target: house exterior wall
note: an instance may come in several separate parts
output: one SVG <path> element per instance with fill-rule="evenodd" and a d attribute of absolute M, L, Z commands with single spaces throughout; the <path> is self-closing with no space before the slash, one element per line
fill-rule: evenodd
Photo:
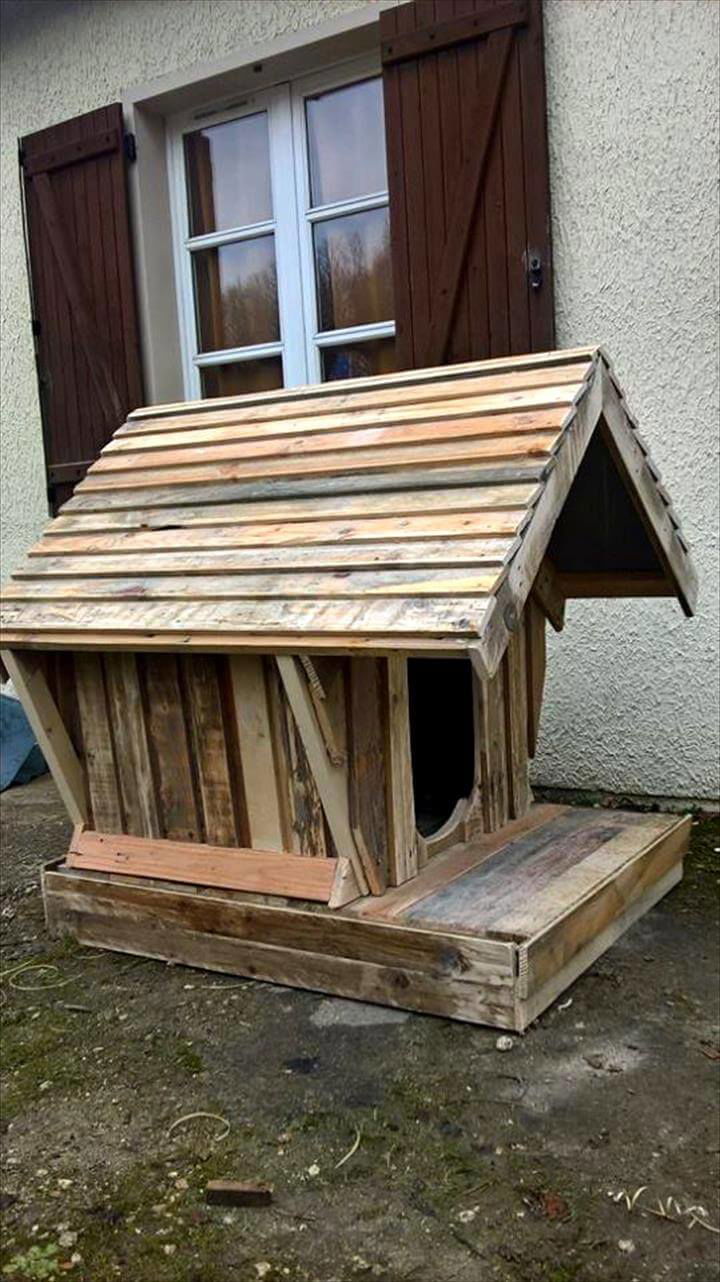
<path fill-rule="evenodd" d="M 699 615 L 688 624 L 673 601 L 570 603 L 565 634 L 551 642 L 548 688 L 535 778 L 549 785 L 709 799 L 718 793 L 718 545 L 718 339 L 717 328 L 718 228 L 718 6 L 707 0 L 546 0 L 546 42 L 558 346 L 605 342 L 691 540 L 701 581 Z M 7 576 L 47 520 L 43 459 L 21 228 L 16 137 L 123 97 L 129 85 L 298 30 L 361 6 L 355 0 L 133 0 L 131 19 L 127 4 L 94 0 L 36 2 L 3 6 L 2 90 L 0 267 L 2 274 L 0 480 L 3 579 Z"/>

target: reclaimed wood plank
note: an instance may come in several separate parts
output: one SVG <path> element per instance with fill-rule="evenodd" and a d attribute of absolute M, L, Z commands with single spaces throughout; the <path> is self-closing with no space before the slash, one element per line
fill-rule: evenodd
<path fill-rule="evenodd" d="M 528 771 L 529 758 L 527 729 L 528 721 L 526 667 L 526 633 L 522 618 L 518 629 L 511 635 L 505 655 L 505 685 L 504 689 L 509 802 L 510 817 L 517 818 L 526 813 L 532 801 Z"/>
<path fill-rule="evenodd" d="M 391 885 L 400 885 L 417 875 L 419 863 L 418 835 L 416 828 L 410 733 L 410 717 L 407 660 L 406 656 L 394 656 L 384 660 L 388 686 L 387 792 L 389 798 L 388 819 L 388 879 Z"/>
<path fill-rule="evenodd" d="M 102 660 L 99 655 L 87 653 L 74 655 L 75 682 L 79 704 L 85 754 L 85 764 L 94 826 L 101 831 L 122 831 L 124 824 L 112 729 L 108 709 Z"/>
<path fill-rule="evenodd" d="M 203 833 L 206 842 L 212 846 L 234 846 L 242 843 L 241 818 L 237 813 L 237 791 L 241 781 L 233 777 L 233 764 L 229 750 L 229 743 L 223 716 L 217 659 L 199 653 L 181 660 L 181 672 L 188 705 L 193 759 L 198 778 L 202 809 Z"/>
<path fill-rule="evenodd" d="M 527 704 L 527 728 L 528 754 L 532 758 L 536 755 L 545 680 L 546 657 L 545 614 L 531 596 L 526 603 L 525 612 Z"/>
<path fill-rule="evenodd" d="M 377 896 L 386 889 L 389 868 L 388 851 L 388 785 L 386 739 L 388 700 L 386 664 L 383 659 L 359 658 L 349 662 L 349 787 L 351 824 L 356 837 L 359 830 L 366 855 L 363 864 L 371 892 Z"/>
<path fill-rule="evenodd" d="M 133 840 L 122 834 L 102 834 L 86 831 L 72 845 L 67 857 L 68 867 L 159 879 L 170 879 L 174 882 L 274 894 L 326 903 L 330 896 L 335 872 L 332 861 L 262 850 L 160 840 Z"/>
<path fill-rule="evenodd" d="M 229 662 L 235 716 L 251 847 L 277 851 L 284 851 L 282 823 L 265 677 L 265 667 L 263 659 L 257 656 L 234 656 Z"/>
<path fill-rule="evenodd" d="M 88 812 L 84 771 L 50 692 L 42 669 L 37 659 L 14 650 L 2 650 L 2 660 L 18 694 L 24 710 L 73 824 L 81 824 L 87 822 Z"/>
<path fill-rule="evenodd" d="M 155 784 L 149 750 L 144 707 L 136 656 L 132 654 L 107 655 L 104 661 L 109 709 L 125 823 L 123 827 L 131 834 L 140 837 L 159 837 L 161 832 Z"/>
<path fill-rule="evenodd" d="M 160 837 L 182 841 L 197 841 L 201 839 L 202 827 L 198 804 L 196 778 L 193 771 L 189 734 L 176 657 L 168 655 L 151 654 L 143 657 L 142 662 L 147 693 L 146 720 L 149 745 L 157 787 L 157 799 L 161 822 Z M 105 832 L 119 832 L 122 826 L 102 827 Z"/>

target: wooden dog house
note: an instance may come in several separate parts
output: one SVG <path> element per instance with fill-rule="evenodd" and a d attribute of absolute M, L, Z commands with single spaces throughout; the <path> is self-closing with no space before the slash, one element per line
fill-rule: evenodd
<path fill-rule="evenodd" d="M 689 822 L 672 817 L 533 804 L 527 775 L 538 732 L 545 667 L 545 626 L 562 629 L 567 598 L 676 595 L 687 615 L 694 609 L 695 578 L 678 522 L 603 352 L 588 348 L 221 400 L 137 410 L 121 427 L 2 593 L 3 655 L 76 827 L 68 854 L 43 872 L 48 925 L 88 943 L 520 1030 L 680 876 Z"/>

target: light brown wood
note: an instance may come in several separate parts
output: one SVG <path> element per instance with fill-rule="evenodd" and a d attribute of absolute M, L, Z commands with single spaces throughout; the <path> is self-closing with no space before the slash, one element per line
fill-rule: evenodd
<path fill-rule="evenodd" d="M 86 823 L 88 814 L 84 772 L 50 691 L 42 669 L 36 660 L 17 651 L 2 650 L 2 660 L 9 675 L 70 817 L 74 824 Z"/>
<path fill-rule="evenodd" d="M 255 848 L 277 851 L 284 851 L 282 819 L 277 780 L 263 658 L 256 656 L 235 656 L 229 660 L 231 684 L 242 774 L 250 844 Z"/>
<path fill-rule="evenodd" d="M 185 883 L 327 902 L 333 887 L 335 868 L 333 861 L 300 857 L 296 855 L 252 849 L 226 848 L 214 845 L 133 838 L 123 834 L 111 835 L 85 831 L 75 841 L 67 857 L 68 866 L 73 868 L 171 880 L 178 883 Z"/>
<path fill-rule="evenodd" d="M 565 619 L 565 595 L 562 589 L 561 582 L 550 560 L 545 557 L 534 580 L 532 588 L 532 596 L 542 610 L 548 621 L 557 633 L 563 630 Z"/>
<path fill-rule="evenodd" d="M 108 711 L 102 660 L 100 656 L 88 653 L 74 655 L 75 686 L 79 705 L 87 780 L 91 803 L 93 824 L 101 831 L 121 831 L 124 823 L 112 733 Z"/>
<path fill-rule="evenodd" d="M 123 828 L 129 833 L 139 837 L 159 837 L 162 831 L 157 805 L 136 655 L 119 654 L 106 657 L 104 662 L 107 682 L 108 704 L 125 822 Z"/>
<path fill-rule="evenodd" d="M 387 794 L 389 798 L 388 863 L 390 885 L 399 886 L 416 875 L 419 865 L 419 853 L 415 823 L 415 812 L 410 735 L 410 718 L 407 661 L 406 656 L 391 656 L 385 660 L 388 689 Z"/>
<path fill-rule="evenodd" d="M 309 692 L 296 659 L 289 656 L 278 656 L 276 660 L 287 698 L 308 758 L 311 771 L 320 796 L 328 825 L 333 838 L 338 856 L 345 856 L 350 859 L 357 882 L 364 894 L 368 891 L 366 875 L 353 835 L 349 809 L 347 768 L 330 763 L 314 712 Z"/>

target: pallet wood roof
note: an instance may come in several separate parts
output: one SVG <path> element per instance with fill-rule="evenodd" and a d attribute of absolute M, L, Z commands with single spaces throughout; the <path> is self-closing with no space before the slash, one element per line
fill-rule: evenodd
<path fill-rule="evenodd" d="M 495 670 L 545 555 L 554 551 L 569 595 L 677 595 L 687 614 L 694 610 L 695 576 L 677 519 L 602 349 L 590 347 L 235 398 L 140 409 L 130 415 L 16 572 L 2 595 L 2 644 L 7 647 L 166 649 L 467 654 L 487 673 Z M 595 484 L 593 441 L 619 485 Z M 571 494 L 579 494 L 576 518 L 562 516 Z"/>

